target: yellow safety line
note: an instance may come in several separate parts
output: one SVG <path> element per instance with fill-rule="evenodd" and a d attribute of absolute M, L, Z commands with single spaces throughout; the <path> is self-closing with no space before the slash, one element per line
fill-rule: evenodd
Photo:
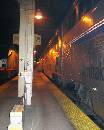
<path fill-rule="evenodd" d="M 59 103 L 62 107 L 67 117 L 71 122 L 75 128 L 77 130 L 101 130 L 91 119 L 76 106 L 67 96 L 65 96 L 53 83 L 50 87 L 50 89 L 58 101 Z"/>

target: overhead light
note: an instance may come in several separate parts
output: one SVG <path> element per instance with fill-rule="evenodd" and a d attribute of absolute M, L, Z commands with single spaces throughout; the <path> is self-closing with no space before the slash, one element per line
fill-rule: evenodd
<path fill-rule="evenodd" d="M 14 50 L 9 50 L 8 55 L 8 56 L 12 55 L 13 51 Z"/>
<path fill-rule="evenodd" d="M 43 18 L 42 14 L 39 8 L 36 12 L 35 18 L 38 19 L 38 20 Z"/>

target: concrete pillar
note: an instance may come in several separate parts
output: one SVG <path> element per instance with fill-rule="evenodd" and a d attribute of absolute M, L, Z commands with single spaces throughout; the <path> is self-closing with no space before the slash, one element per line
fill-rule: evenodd
<path fill-rule="evenodd" d="M 25 95 L 23 94 L 26 92 L 27 93 L 27 91 L 24 91 L 23 91 L 27 89 L 26 86 L 28 86 L 28 92 L 27 97 L 32 97 L 32 83 L 33 67 L 33 53 L 34 37 L 34 22 L 33 18 L 34 12 L 35 3 L 34 0 L 21 0 L 20 3 L 20 24 L 19 41 L 19 72 L 18 89 L 18 97 L 21 97 Z M 29 80 L 32 80 L 30 81 L 28 81 L 26 77 L 29 77 Z"/>

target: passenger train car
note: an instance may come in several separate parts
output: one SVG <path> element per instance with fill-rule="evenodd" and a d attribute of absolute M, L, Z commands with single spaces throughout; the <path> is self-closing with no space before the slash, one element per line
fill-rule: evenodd
<path fill-rule="evenodd" d="M 49 44 L 43 57 L 40 62 L 45 74 L 51 79 L 58 84 L 63 91 L 89 116 L 93 115 L 93 119 L 98 121 L 99 122 L 103 121 L 104 119 L 104 0 L 77 0 L 79 1 L 75 1 L 72 8 L 59 28 L 56 32 L 55 36 L 51 39 Z"/>

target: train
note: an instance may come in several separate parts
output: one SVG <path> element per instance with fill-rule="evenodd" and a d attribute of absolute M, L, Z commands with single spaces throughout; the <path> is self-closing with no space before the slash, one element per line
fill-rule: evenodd
<path fill-rule="evenodd" d="M 71 98 L 73 102 L 89 116 L 92 120 L 98 124 L 100 124 L 104 129 L 104 13 L 103 15 L 104 9 L 104 0 L 75 0 L 72 7 L 68 12 L 64 20 L 56 31 L 55 34 L 49 42 L 44 54 L 41 58 L 39 62 L 42 70 L 46 76 L 47 76 L 54 82 L 55 82 L 64 93 Z"/>
<path fill-rule="evenodd" d="M 4 64 L 3 62 L 1 67 L 0 65 L 0 85 L 10 80 L 14 77 L 18 75 L 19 62 L 18 58 L 19 60 L 19 55 L 16 47 L 14 46 L 16 45 L 11 45 L 13 46 L 9 49 L 8 54 L 7 61 L 6 59 L 4 60 L 5 59 L 1 60 L 7 63 Z"/>
<path fill-rule="evenodd" d="M 0 85 L 10 80 L 14 77 L 17 76 L 17 70 L 16 69 L 12 69 L 2 68 L 0 70 Z"/>

